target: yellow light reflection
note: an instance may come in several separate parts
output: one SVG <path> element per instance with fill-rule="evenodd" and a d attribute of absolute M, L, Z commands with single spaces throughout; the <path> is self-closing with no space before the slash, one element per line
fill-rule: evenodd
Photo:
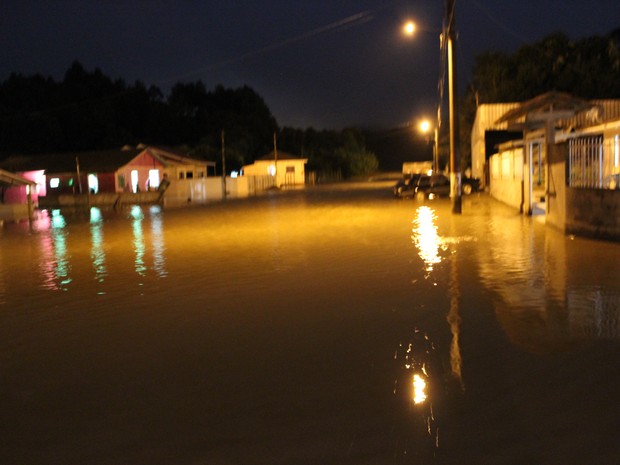
<path fill-rule="evenodd" d="M 153 256 L 153 267 L 159 278 L 167 276 L 165 256 L 165 249 L 163 221 L 161 211 L 161 207 L 157 206 L 153 206 L 150 210 L 152 216 L 151 225 Z"/>
<path fill-rule="evenodd" d="M 426 389 L 427 384 L 423 377 L 416 373 L 413 377 L 413 400 L 415 404 L 420 404 L 424 402 L 427 398 Z"/>
<path fill-rule="evenodd" d="M 427 206 L 420 206 L 416 212 L 416 216 L 413 221 L 414 225 L 412 239 L 419 251 L 419 255 L 425 263 L 425 269 L 429 272 L 433 270 L 433 266 L 441 262 L 442 258 L 439 254 L 439 250 L 445 245 L 443 240 L 439 236 L 437 227 L 435 223 L 436 217 L 434 210 Z"/>

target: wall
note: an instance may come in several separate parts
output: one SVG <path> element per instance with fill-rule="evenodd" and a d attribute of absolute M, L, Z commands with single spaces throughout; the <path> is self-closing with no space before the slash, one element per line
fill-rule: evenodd
<path fill-rule="evenodd" d="M 222 182 L 220 177 L 210 177 L 212 178 L 192 179 L 179 179 L 171 178 L 169 186 L 165 192 L 164 197 L 165 205 L 177 205 L 193 203 L 205 203 L 209 201 L 221 200 L 222 196 Z"/>
<path fill-rule="evenodd" d="M 566 192 L 566 233 L 620 241 L 620 189 L 613 190 L 573 188 L 567 187 Z"/>
<path fill-rule="evenodd" d="M 277 182 L 278 186 L 293 185 L 301 185 L 305 184 L 305 169 L 306 159 L 285 159 L 277 161 Z M 275 167 L 273 160 L 257 160 L 251 165 L 247 165 L 243 166 L 243 172 L 244 176 L 253 177 L 263 177 L 272 173 Z M 295 173 L 286 173 L 289 167 L 293 169 Z"/>
<path fill-rule="evenodd" d="M 548 192 L 546 195 L 546 224 L 550 225 L 562 231 L 566 230 L 566 213 L 567 209 L 566 194 L 566 158 L 568 154 L 568 144 L 565 143 L 552 146 L 548 158 L 548 172 L 547 176 L 548 180 Z"/>
<path fill-rule="evenodd" d="M 159 199 L 159 192 L 152 192 L 128 193 L 118 193 L 80 194 L 73 195 L 71 194 L 51 195 L 39 198 L 39 208 L 83 207 L 96 206 L 120 206 L 130 204 L 140 204 L 157 203 Z"/>
<path fill-rule="evenodd" d="M 500 201 L 517 209 L 521 210 L 523 201 L 523 148 L 514 148 L 494 155 L 489 159 L 490 167 L 490 182 L 489 191 L 491 196 Z"/>
<path fill-rule="evenodd" d="M 221 177 L 208 177 L 208 178 L 189 180 L 171 180 L 170 185 L 166 191 L 164 197 L 164 201 L 165 205 L 169 205 L 198 204 L 222 200 L 222 181 Z M 227 198 L 242 198 L 261 193 L 274 185 L 275 178 L 271 176 L 244 176 L 236 178 L 226 177 L 226 192 Z"/>
<path fill-rule="evenodd" d="M 0 204 L 0 227 L 3 222 L 17 222 L 27 220 L 29 219 L 29 209 L 27 204 Z"/>

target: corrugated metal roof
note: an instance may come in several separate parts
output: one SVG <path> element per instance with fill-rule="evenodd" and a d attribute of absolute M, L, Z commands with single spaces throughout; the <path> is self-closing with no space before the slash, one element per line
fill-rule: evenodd
<path fill-rule="evenodd" d="M 616 100 L 609 99 L 607 100 L 592 100 L 588 101 L 595 106 L 590 110 L 579 113 L 575 116 L 567 121 L 563 122 L 562 126 L 579 129 L 611 121 L 620 119 L 620 100 L 616 99 Z"/>
<path fill-rule="evenodd" d="M 130 161 L 143 150 L 133 149 L 131 150 L 120 150 L 89 152 L 80 152 L 66 153 L 46 154 L 27 156 L 9 157 L 2 162 L 2 167 L 15 171 L 45 170 L 49 173 L 67 173 L 76 171 L 79 160 L 80 170 L 95 172 L 112 172 Z"/>
<path fill-rule="evenodd" d="M 482 104 L 478 106 L 475 120 L 474 127 L 480 128 L 484 131 L 489 130 L 506 130 L 508 127 L 507 123 L 498 123 L 497 121 L 506 113 L 518 107 L 521 104 L 517 102 L 509 102 L 506 103 Z"/>
<path fill-rule="evenodd" d="M 45 154 L 29 156 L 16 156 L 7 158 L 0 163 L 1 168 L 20 172 L 34 170 L 44 170 L 49 173 L 67 173 L 76 172 L 78 162 L 80 170 L 97 173 L 113 172 L 126 165 L 139 154 L 146 151 L 166 165 L 195 165 L 214 166 L 214 162 L 194 159 L 177 152 L 170 151 L 159 147 L 143 147 L 136 148 L 124 148 L 116 150 Z"/>
<path fill-rule="evenodd" d="M 277 156 L 278 160 L 302 160 L 301 158 L 293 155 L 287 152 L 277 150 Z M 257 159 L 258 160 L 263 160 L 261 161 L 270 160 L 275 160 L 274 151 L 272 151 Z"/>
<path fill-rule="evenodd" d="M 0 169 L 0 184 L 9 185 L 21 185 L 19 186 L 28 185 L 36 185 L 36 182 L 30 180 L 5 170 Z"/>

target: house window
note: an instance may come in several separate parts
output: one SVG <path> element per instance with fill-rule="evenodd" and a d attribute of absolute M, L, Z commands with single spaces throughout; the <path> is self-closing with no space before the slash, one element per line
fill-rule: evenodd
<path fill-rule="evenodd" d="M 118 186 L 120 189 L 124 189 L 126 184 L 125 175 L 123 174 L 119 174 L 118 177 Z"/>
<path fill-rule="evenodd" d="M 139 191 L 139 186 L 138 181 L 139 183 L 138 175 L 138 171 L 136 170 L 132 170 L 131 173 L 131 189 L 133 193 L 135 193 Z"/>
<path fill-rule="evenodd" d="M 88 188 L 90 193 L 93 194 L 97 194 L 99 190 L 98 179 L 96 175 L 94 174 L 88 174 Z"/>
<path fill-rule="evenodd" d="M 55 189 L 59 187 L 60 183 L 60 179 L 58 178 L 51 178 L 50 181 L 50 188 Z"/>
<path fill-rule="evenodd" d="M 148 185 L 149 189 L 157 190 L 159 186 L 160 182 L 159 174 L 159 170 L 155 169 L 151 169 L 153 170 L 149 170 L 149 172 Z"/>
<path fill-rule="evenodd" d="M 178 175 L 180 180 L 186 179 L 185 178 L 185 172 L 181 171 L 179 171 Z"/>
<path fill-rule="evenodd" d="M 186 174 L 186 179 L 193 179 L 194 176 L 192 175 L 194 174 L 193 171 L 187 171 Z"/>

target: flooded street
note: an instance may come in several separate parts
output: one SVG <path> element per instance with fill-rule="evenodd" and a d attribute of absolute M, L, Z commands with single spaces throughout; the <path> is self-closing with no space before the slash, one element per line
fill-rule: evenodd
<path fill-rule="evenodd" d="M 0 464 L 57 464 L 320 465 L 367 464 L 613 464 L 620 458 L 620 244 L 568 237 L 481 194 L 463 198 L 463 215 L 452 216 L 449 199 L 421 203 L 392 199 L 389 183 L 318 187 L 192 208 L 133 207 L 123 211 L 48 212 L 29 229 L 27 224 L 6 224 L 0 231 Z"/>

